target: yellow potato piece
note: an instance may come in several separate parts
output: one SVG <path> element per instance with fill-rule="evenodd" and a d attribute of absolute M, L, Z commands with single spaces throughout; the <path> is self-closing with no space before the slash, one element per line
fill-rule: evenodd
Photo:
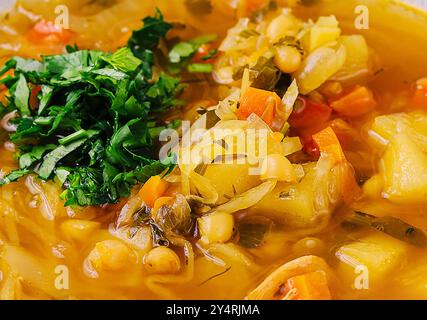
<path fill-rule="evenodd" d="M 366 289 L 381 285 L 386 278 L 394 271 L 397 270 L 404 260 L 407 248 L 406 244 L 380 232 L 376 232 L 363 238 L 356 242 L 341 246 L 335 254 L 340 262 L 338 269 L 339 273 L 343 276 L 345 280 L 351 283 L 355 286 L 358 275 L 366 276 L 368 280 Z"/>
<path fill-rule="evenodd" d="M 382 164 L 384 175 L 384 189 L 383 196 L 391 201 L 401 204 L 405 204 L 427 202 L 427 154 L 423 153 L 417 145 L 410 138 L 407 134 L 403 133 L 395 136 L 392 141 L 382 160 Z"/>

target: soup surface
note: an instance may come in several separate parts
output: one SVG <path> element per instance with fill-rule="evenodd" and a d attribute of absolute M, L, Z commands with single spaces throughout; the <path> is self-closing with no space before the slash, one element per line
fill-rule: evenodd
<path fill-rule="evenodd" d="M 0 62 L 3 68 L 0 92 L 2 106 L 0 165 L 0 299 L 427 299 L 427 145 L 427 67 L 424 55 L 427 49 L 427 14 L 391 1 L 275 1 L 179 0 L 43 1 L 22 0 L 0 19 Z M 170 141 L 177 143 L 166 154 L 161 152 Z"/>

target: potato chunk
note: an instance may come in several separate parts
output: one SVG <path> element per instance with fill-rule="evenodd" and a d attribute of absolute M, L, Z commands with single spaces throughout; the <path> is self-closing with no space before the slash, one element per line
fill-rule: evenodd
<path fill-rule="evenodd" d="M 393 271 L 397 270 L 402 263 L 406 253 L 406 244 L 389 236 L 379 232 L 375 232 L 360 239 L 356 242 L 341 246 L 336 252 L 335 255 L 340 262 L 338 269 L 341 274 L 348 282 L 352 282 L 354 286 L 358 276 L 364 270 L 368 271 L 365 275 L 368 277 L 368 288 L 372 288 L 381 284 Z"/>
<path fill-rule="evenodd" d="M 417 112 L 417 113 L 397 114 L 377 117 L 374 121 L 370 133 L 374 141 L 385 148 L 384 153 L 380 161 L 379 169 L 379 173 L 366 183 L 364 187 L 365 195 L 371 198 L 376 196 L 372 193 L 378 192 L 377 197 L 381 196 L 394 204 L 419 205 L 427 204 L 427 130 L 425 129 L 427 125 L 427 113 Z"/>
<path fill-rule="evenodd" d="M 383 196 L 388 199 L 396 203 L 407 204 L 423 202 L 427 202 L 427 154 L 423 153 L 415 143 L 411 139 L 407 134 L 403 133 L 395 136 L 387 150 L 383 158 L 382 163 L 384 175 L 384 185 Z"/>

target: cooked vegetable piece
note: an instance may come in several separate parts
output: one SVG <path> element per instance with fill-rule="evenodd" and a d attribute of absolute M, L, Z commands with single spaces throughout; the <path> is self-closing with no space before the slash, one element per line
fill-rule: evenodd
<path fill-rule="evenodd" d="M 316 271 L 309 273 L 305 274 L 296 276 L 288 279 L 285 285 L 285 289 L 286 295 L 284 300 L 331 300 L 331 294 L 329 290 L 327 277 L 325 271 Z"/>
<path fill-rule="evenodd" d="M 296 102 L 292 113 L 289 119 L 289 123 L 293 128 L 302 129 L 310 129 L 310 131 L 318 129 L 319 126 L 323 126 L 330 118 L 332 113 L 332 109 L 327 105 L 323 103 L 315 102 L 305 97 L 299 96 Z"/>
<path fill-rule="evenodd" d="M 144 186 L 140 189 L 139 194 L 141 198 L 146 204 L 148 206 L 152 208 L 155 204 L 155 203 L 166 191 L 169 185 L 166 181 L 161 178 L 160 176 L 156 175 L 157 176 L 153 176 L 143 185 Z"/>
<path fill-rule="evenodd" d="M 156 199 L 152 208 L 152 211 L 153 215 L 157 215 L 156 214 L 159 210 L 161 207 L 166 206 L 166 205 L 171 203 L 173 199 L 173 197 L 166 196 L 162 196 Z M 149 179 L 146 184 L 150 181 Z M 150 178 L 151 179 L 154 177 Z"/>
<path fill-rule="evenodd" d="M 323 207 L 323 205 L 329 207 L 329 203 L 318 200 L 324 199 L 327 195 L 320 185 L 320 178 L 316 178 L 317 172 L 314 162 L 304 168 L 305 174 L 301 181 L 296 183 L 282 183 L 277 185 L 275 189 L 264 197 L 249 210 L 253 214 L 261 212 L 265 216 L 282 225 L 284 229 L 291 231 L 300 231 L 309 230 L 312 228 L 321 228 L 329 218 L 330 214 L 329 210 Z M 318 172 L 322 177 L 322 182 L 327 183 L 329 177 L 325 176 L 323 171 Z M 315 183 L 319 190 L 315 191 L 313 187 Z M 317 200 L 315 197 L 314 192 L 319 192 Z M 323 204 L 317 203 L 318 201 Z"/>
<path fill-rule="evenodd" d="M 90 252 L 87 258 L 90 263 L 94 269 L 98 272 L 103 271 L 116 271 L 121 270 L 128 266 L 130 262 L 134 261 L 135 257 L 131 249 L 121 241 L 117 240 L 104 240 L 96 244 L 94 249 Z"/>
<path fill-rule="evenodd" d="M 181 264 L 180 260 L 177 254 L 172 250 L 168 248 L 163 246 L 159 246 L 152 249 L 144 258 L 144 263 L 145 267 L 150 273 L 159 274 L 175 274 L 180 270 Z"/>
<path fill-rule="evenodd" d="M 324 46 L 316 49 L 305 58 L 299 71 L 296 72 L 295 77 L 297 79 L 298 85 L 302 94 L 307 94 L 318 88 L 343 67 L 347 57 L 346 48 L 342 45 L 338 45 L 335 47 Z"/>
<path fill-rule="evenodd" d="M 298 31 L 300 26 L 300 22 L 293 16 L 289 10 L 283 10 L 281 14 L 277 17 L 272 20 L 268 26 L 266 33 L 269 38 L 271 43 L 275 43 L 279 42 L 287 36 L 295 36 Z"/>
<path fill-rule="evenodd" d="M 427 115 L 423 112 L 413 112 L 415 113 L 383 115 L 375 118 L 370 132 L 373 141 L 385 150 L 380 162 L 378 175 L 370 179 L 377 179 L 377 183 L 372 183 L 371 186 L 377 186 L 378 195 L 396 204 L 405 204 L 422 205 L 426 203 L 427 177 L 427 145 L 426 141 L 427 133 L 426 127 L 427 121 Z M 370 189 L 374 191 L 375 187 Z"/>
<path fill-rule="evenodd" d="M 345 156 L 342 149 L 339 141 L 337 137 L 332 128 L 329 127 L 325 129 L 314 135 L 313 134 L 313 139 L 319 148 L 320 152 L 326 154 L 330 156 L 334 164 L 341 163 L 346 161 Z"/>
<path fill-rule="evenodd" d="M 195 219 L 191 214 L 191 208 L 184 196 L 180 194 L 176 194 L 175 197 L 161 197 L 156 200 L 153 210 L 151 212 L 151 216 L 158 226 L 167 234 L 173 233 L 184 236 L 190 235 L 193 230 Z"/>
<path fill-rule="evenodd" d="M 250 87 L 243 93 L 240 100 L 240 104 L 239 108 L 237 112 L 237 117 L 240 119 L 247 119 L 253 112 L 260 117 L 270 126 L 272 125 L 275 117 L 280 114 L 283 108 L 282 102 L 279 96 L 274 92 L 258 89 Z"/>
<path fill-rule="evenodd" d="M 186 42 L 180 42 L 173 47 L 169 53 L 169 59 L 171 63 L 179 63 L 189 59 L 195 55 L 201 47 L 208 44 L 216 39 L 216 35 L 206 35 L 208 36 L 203 36 L 190 40 Z M 210 53 L 206 52 L 206 55 Z"/>
<path fill-rule="evenodd" d="M 329 267 L 323 259 L 316 256 L 304 256 L 286 263 L 277 269 L 272 273 L 254 290 L 247 296 L 247 299 L 252 300 L 264 300 L 279 299 L 283 296 L 282 289 L 288 280 L 299 275 L 307 274 L 318 271 L 322 271 L 325 276 L 327 283 L 332 282 L 331 277 L 331 271 Z"/>
<path fill-rule="evenodd" d="M 308 31 L 302 38 L 301 42 L 305 50 L 311 52 L 316 49 L 326 44 L 337 40 L 341 32 L 340 28 L 338 26 L 338 22 L 334 15 L 325 17 L 320 17 L 317 21 Z"/>
<path fill-rule="evenodd" d="M 234 224 L 234 219 L 232 214 L 223 212 L 215 212 L 206 215 L 198 219 L 198 225 L 201 236 L 201 243 L 208 244 L 218 242 L 222 243 L 227 242 L 231 238 L 233 234 Z"/>
<path fill-rule="evenodd" d="M 272 179 L 276 179 L 277 181 L 292 182 L 296 182 L 296 176 L 295 171 L 290 161 L 284 156 L 280 154 L 270 154 L 264 159 L 261 171 L 261 179 L 265 180 Z"/>
<path fill-rule="evenodd" d="M 281 46 L 276 48 L 274 60 L 276 66 L 284 73 L 291 73 L 296 72 L 299 68 L 301 64 L 302 58 L 301 54 L 298 49 L 292 46 Z"/>
<path fill-rule="evenodd" d="M 361 238 L 357 241 L 352 243 L 343 245 L 336 251 L 335 255 L 340 262 L 338 269 L 346 281 L 348 281 L 354 284 L 355 274 L 356 268 L 361 267 L 367 268 L 369 279 L 369 288 L 374 288 L 380 286 L 384 280 L 399 268 L 404 260 L 407 251 L 407 247 L 404 243 L 385 234 L 376 231 L 375 233 Z"/>
<path fill-rule="evenodd" d="M 208 165 L 203 176 L 208 179 L 219 195 L 218 203 L 221 204 L 228 201 L 231 198 L 237 194 L 243 193 L 256 186 L 261 182 L 258 176 L 249 174 L 249 164 L 221 164 L 216 164 Z"/>
<path fill-rule="evenodd" d="M 349 117 L 358 117 L 366 114 L 373 110 L 377 105 L 372 93 L 369 89 L 363 86 L 358 86 L 358 85 L 348 91 L 337 98 L 331 101 L 330 105 L 332 109 L 333 109 L 341 115 Z"/>
<path fill-rule="evenodd" d="M 410 102 L 411 106 L 424 110 L 427 110 L 427 78 L 422 78 L 417 81 L 416 84 L 415 90 L 413 94 L 412 98 Z"/>
<path fill-rule="evenodd" d="M 427 154 L 422 151 L 414 140 L 406 133 L 402 133 L 396 135 L 391 141 L 383 158 L 384 186 L 384 196 L 391 201 L 398 203 L 425 203 L 427 196 Z"/>
<path fill-rule="evenodd" d="M 331 80 L 344 81 L 354 81 L 364 76 L 368 75 L 371 71 L 371 64 L 369 60 L 369 49 L 367 43 L 365 39 L 362 35 L 347 35 L 343 36 L 340 36 L 337 41 L 341 44 L 345 46 L 347 53 L 345 62 L 343 66 L 337 73 L 332 76 Z"/>

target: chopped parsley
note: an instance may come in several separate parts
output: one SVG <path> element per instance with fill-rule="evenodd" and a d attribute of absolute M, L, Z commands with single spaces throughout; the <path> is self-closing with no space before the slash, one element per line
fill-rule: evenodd
<path fill-rule="evenodd" d="M 62 195 L 66 205 L 99 205 L 116 202 L 122 197 L 129 196 L 132 187 L 139 183 L 144 183 L 149 177 L 170 169 L 170 165 L 161 163 L 157 158 L 156 149 L 158 135 L 162 128 L 175 127 L 180 124 L 176 122 L 166 123 L 158 119 L 160 114 L 181 104 L 177 97 L 183 88 L 179 79 L 164 73 L 154 75 L 153 68 L 155 62 L 154 50 L 172 27 L 158 11 L 155 17 L 146 17 L 142 28 L 133 32 L 127 46 L 112 53 L 90 50 L 80 50 L 76 47 L 67 46 L 67 54 L 43 56 L 40 61 L 15 57 L 9 60 L 0 72 L 0 76 L 12 69 L 13 75 L 2 78 L 0 82 L 9 88 L 9 96 L 5 110 L 16 110 L 19 116 L 11 121 L 17 126 L 16 132 L 10 133 L 10 140 L 18 146 L 17 157 L 20 166 L 0 180 L 0 186 L 32 173 L 44 180 L 54 179 L 64 187 Z M 36 105 L 32 105 L 30 96 L 37 94 Z"/>
<path fill-rule="evenodd" d="M 177 43 L 170 51 L 168 56 L 170 65 L 169 68 L 170 71 L 175 73 L 179 72 L 184 69 L 192 73 L 208 73 L 212 71 L 212 65 L 208 63 L 191 63 L 191 59 L 196 53 L 202 45 L 215 41 L 217 37 L 216 35 L 207 35 L 199 37 L 186 41 Z M 218 50 L 211 50 L 206 56 L 201 59 L 204 61 L 208 60 L 213 57 L 214 57 Z"/>

